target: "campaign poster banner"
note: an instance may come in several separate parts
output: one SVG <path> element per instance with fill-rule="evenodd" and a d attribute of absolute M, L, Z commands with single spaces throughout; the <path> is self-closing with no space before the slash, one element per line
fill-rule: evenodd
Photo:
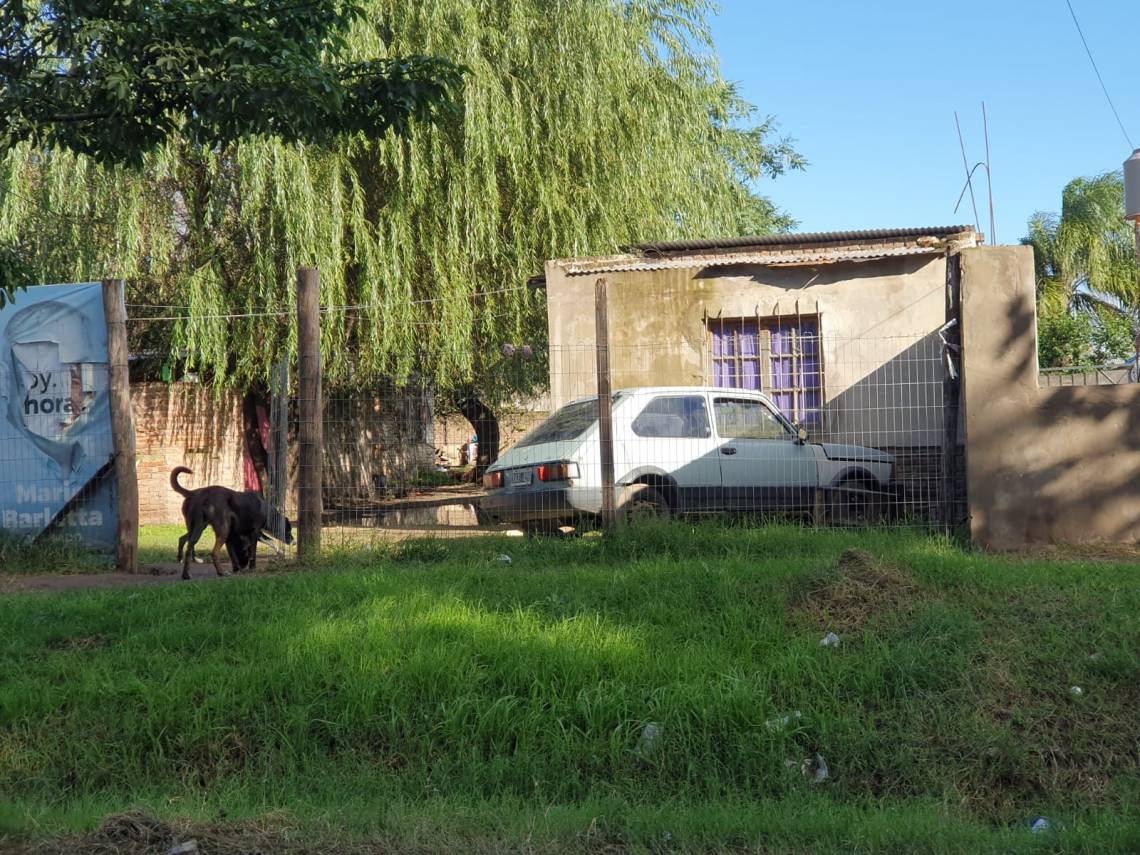
<path fill-rule="evenodd" d="M 68 536 L 95 549 L 113 549 L 117 534 L 117 508 L 110 409 L 107 331 L 100 283 L 36 286 L 17 292 L 13 301 L 0 310 L 0 535 L 30 540 L 46 534 Z"/>

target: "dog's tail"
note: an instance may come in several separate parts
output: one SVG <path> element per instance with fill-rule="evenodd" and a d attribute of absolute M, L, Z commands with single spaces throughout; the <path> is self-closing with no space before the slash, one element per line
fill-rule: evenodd
<path fill-rule="evenodd" d="M 189 474 L 193 474 L 192 470 L 184 466 L 178 466 L 173 469 L 170 476 L 170 483 L 173 490 L 184 496 L 189 496 L 192 492 L 181 486 L 178 480 L 180 474 L 184 473 Z"/>

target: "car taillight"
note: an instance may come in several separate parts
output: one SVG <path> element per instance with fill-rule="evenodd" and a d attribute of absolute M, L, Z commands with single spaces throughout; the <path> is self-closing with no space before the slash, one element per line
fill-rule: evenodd
<path fill-rule="evenodd" d="M 542 464 L 537 467 L 538 480 L 545 482 L 569 480 L 578 477 L 578 471 L 577 464 L 562 462 L 560 463 L 552 463 Z"/>
<path fill-rule="evenodd" d="M 503 471 L 496 471 L 494 472 L 489 472 L 484 474 L 483 479 L 483 486 L 488 489 L 495 489 L 503 487 Z"/>

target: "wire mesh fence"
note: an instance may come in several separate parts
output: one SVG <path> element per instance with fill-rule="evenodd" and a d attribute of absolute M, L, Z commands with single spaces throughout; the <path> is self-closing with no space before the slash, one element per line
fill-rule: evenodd
<path fill-rule="evenodd" d="M 328 389 L 324 406 L 325 522 L 332 542 L 405 536 L 410 532 L 471 533 L 508 529 L 537 532 L 580 530 L 605 524 L 608 517 L 725 515 L 808 520 L 818 524 L 853 525 L 883 523 L 947 528 L 965 518 L 963 434 L 946 353 L 938 334 L 872 339 L 820 335 L 815 328 L 711 328 L 704 342 L 650 342 L 608 347 L 612 409 L 608 442 L 598 394 L 598 350 L 593 344 L 551 350 L 549 387 L 518 391 L 511 402 L 487 401 L 482 421 L 425 382 L 373 384 L 369 389 Z M 612 465 L 612 490 L 604 473 Z"/>
<path fill-rule="evenodd" d="M 321 397 L 302 397 L 298 377 L 279 364 L 264 388 L 240 393 L 237 435 L 216 441 L 240 447 L 238 472 L 220 465 L 233 489 L 258 489 L 271 505 L 296 520 L 301 500 L 303 426 L 319 422 L 320 529 L 328 547 L 424 534 L 578 531 L 636 517 L 739 516 L 804 520 L 823 525 L 895 524 L 949 530 L 966 520 L 964 424 L 954 344 L 944 335 L 954 324 L 909 335 L 840 335 L 821 325 L 822 314 L 794 314 L 728 318 L 703 316 L 698 328 L 672 338 L 647 338 L 635 328 L 612 329 L 600 348 L 581 324 L 582 344 L 556 346 L 536 354 L 533 345 L 506 346 L 459 390 L 439 388 L 430 371 L 407 380 L 345 381 L 343 372 L 325 378 Z M 190 322 L 182 307 L 150 307 L 161 314 L 131 319 L 133 358 L 151 380 L 199 382 L 192 367 L 147 343 L 178 341 L 170 325 Z M 1041 371 L 1040 386 L 1135 383 L 1135 365 Z M 352 314 L 359 306 L 317 307 L 309 315 Z M 534 358 L 530 371 L 515 371 L 509 360 Z M 595 304 L 599 330 L 604 326 L 604 300 Z M 185 448 L 185 455 L 210 458 L 203 448 Z M 265 313 L 283 324 L 289 310 Z M 54 381 L 75 391 L 75 376 Z M 32 413 L 32 434 L 44 414 Z"/>
<path fill-rule="evenodd" d="M 624 332 L 605 349 L 612 408 L 607 440 L 599 395 L 599 348 L 592 342 L 556 348 L 535 357 L 550 367 L 542 382 L 510 388 L 501 382 L 511 359 L 532 358 L 527 349 L 506 348 L 508 363 L 497 362 L 498 376 L 476 376 L 462 393 L 441 389 L 426 375 L 404 381 L 325 382 L 319 407 L 321 428 L 322 545 L 333 549 L 426 534 L 467 536 L 504 531 L 580 531 L 636 516 L 737 516 L 802 520 L 825 525 L 898 524 L 945 529 L 966 519 L 964 436 L 953 365 L 939 332 L 875 338 L 824 334 L 810 318 L 709 321 L 703 338 L 640 342 Z M 235 404 L 239 423 L 228 442 L 239 443 L 241 462 L 230 474 L 234 489 L 257 489 L 297 523 L 300 423 L 317 404 L 298 395 L 298 377 L 281 365 L 251 407 L 248 397 Z M 162 370 L 163 380 L 185 380 L 184 372 Z"/>
<path fill-rule="evenodd" d="M 1039 386 L 1044 387 L 1116 385 L 1140 382 L 1140 375 L 1134 360 L 1131 364 L 1119 365 L 1111 365 L 1043 368 L 1039 372 Z"/>

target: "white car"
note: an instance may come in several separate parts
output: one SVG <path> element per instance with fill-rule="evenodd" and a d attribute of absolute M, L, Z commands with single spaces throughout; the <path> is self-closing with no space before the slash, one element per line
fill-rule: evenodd
<path fill-rule="evenodd" d="M 806 432 L 793 426 L 763 393 L 734 389 L 690 387 L 656 387 L 622 390 L 613 394 L 613 447 L 616 507 L 624 512 L 662 515 L 728 511 L 810 514 L 817 518 L 823 509 L 836 521 L 857 521 L 878 513 L 892 491 L 893 457 L 883 451 L 859 446 L 807 442 Z M 600 514 L 602 502 L 598 400 L 594 396 L 571 403 L 551 415 L 488 468 L 483 481 L 488 493 L 481 501 L 480 516 L 488 522 L 513 524 L 535 530 L 576 522 Z"/>

